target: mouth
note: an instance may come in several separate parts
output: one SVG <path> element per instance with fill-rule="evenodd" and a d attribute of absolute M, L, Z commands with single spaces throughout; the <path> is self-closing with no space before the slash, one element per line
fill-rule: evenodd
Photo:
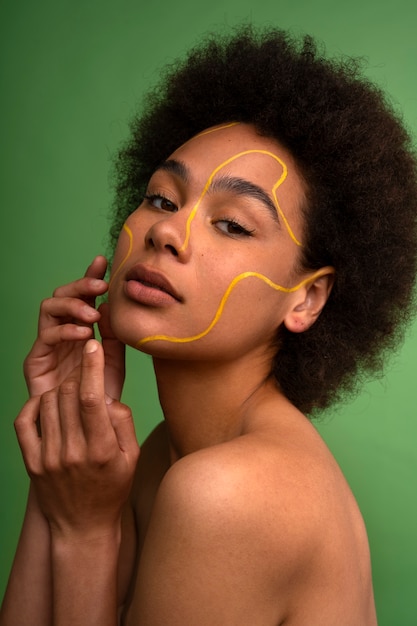
<path fill-rule="evenodd" d="M 138 264 L 130 269 L 126 275 L 126 281 L 127 285 L 131 284 L 131 289 L 135 290 L 135 293 L 141 293 L 143 295 L 148 294 L 149 298 L 153 293 L 153 298 L 158 299 L 157 293 L 160 294 L 159 298 L 163 297 L 163 295 L 168 296 L 178 302 L 184 301 L 167 278 L 158 271 L 140 264 Z M 138 285 L 135 287 L 134 282 Z"/>

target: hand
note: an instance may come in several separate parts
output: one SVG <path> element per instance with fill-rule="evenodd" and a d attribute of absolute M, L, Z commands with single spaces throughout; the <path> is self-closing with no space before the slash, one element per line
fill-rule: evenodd
<path fill-rule="evenodd" d="M 38 328 L 38 336 L 24 363 L 24 372 L 30 396 L 38 396 L 60 385 L 81 361 L 82 350 L 87 340 L 93 337 L 93 324 L 100 321 L 102 314 L 94 308 L 96 297 L 107 292 L 107 284 L 103 279 L 107 264 L 105 257 L 97 256 L 88 268 L 83 278 L 56 289 L 52 297 L 43 301 L 41 305 Z M 105 332 L 107 347 L 110 351 L 107 359 L 112 366 L 106 376 L 106 380 L 109 384 L 109 395 L 119 399 L 124 377 L 124 348 L 112 335 L 108 318 L 108 310 L 104 309 L 106 318 L 102 323 L 102 327 Z"/>
<path fill-rule="evenodd" d="M 129 494 L 139 452 L 130 408 L 106 397 L 104 387 L 104 352 L 100 343 L 95 340 L 89 340 L 84 347 L 81 364 L 58 388 L 28 401 L 15 421 L 16 431 L 26 467 L 34 485 L 40 507 L 48 521 L 52 532 L 62 535 L 86 539 L 115 526 L 120 520 L 121 510 Z M 41 436 L 39 436 L 36 423 L 39 416 Z"/>

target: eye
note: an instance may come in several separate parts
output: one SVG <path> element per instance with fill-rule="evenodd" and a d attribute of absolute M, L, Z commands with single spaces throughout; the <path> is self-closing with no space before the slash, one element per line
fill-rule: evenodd
<path fill-rule="evenodd" d="M 145 194 L 144 199 L 148 201 L 152 206 L 163 211 L 174 212 L 178 211 L 178 207 L 166 197 L 160 194 Z"/>
<path fill-rule="evenodd" d="M 224 218 L 222 219 L 218 219 L 215 223 L 218 229 L 226 234 L 236 236 L 250 236 L 254 233 L 254 229 L 250 229 L 245 226 L 236 220 L 237 219 Z"/>

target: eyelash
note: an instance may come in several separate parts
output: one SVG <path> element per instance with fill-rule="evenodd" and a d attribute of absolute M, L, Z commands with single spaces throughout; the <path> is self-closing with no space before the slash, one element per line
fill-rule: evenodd
<path fill-rule="evenodd" d="M 233 236 L 244 236 L 251 237 L 256 229 L 250 229 L 236 219 L 225 216 L 212 221 L 213 224 L 225 223 L 238 231 L 239 232 L 233 232 L 225 233 Z M 155 201 L 160 201 L 169 203 L 173 208 L 154 207 L 169 212 L 175 212 L 179 209 L 175 204 L 163 195 L 158 193 L 146 193 L 143 198 L 154 206 Z M 225 231 L 219 228 L 220 232 L 225 232 Z"/>
<path fill-rule="evenodd" d="M 212 222 L 215 224 L 224 223 L 235 228 L 240 232 L 230 233 L 227 234 L 238 236 L 246 236 L 251 237 L 256 229 L 250 229 L 234 218 L 225 217 L 221 217 Z"/>
<path fill-rule="evenodd" d="M 147 192 L 144 196 L 144 200 L 146 200 L 151 204 L 158 200 L 168 202 L 172 207 L 172 209 L 160 207 L 154 207 L 157 208 L 170 212 L 174 212 L 178 210 L 178 207 L 171 201 L 167 198 L 161 194 L 157 193 L 152 194 Z"/>

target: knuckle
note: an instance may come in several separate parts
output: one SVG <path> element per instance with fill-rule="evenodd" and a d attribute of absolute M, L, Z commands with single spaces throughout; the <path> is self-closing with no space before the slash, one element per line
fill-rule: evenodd
<path fill-rule="evenodd" d="M 55 389 L 51 389 L 53 390 L 48 390 L 47 392 L 43 393 L 40 399 L 40 404 L 41 410 L 46 410 L 50 408 L 55 405 L 56 397 L 56 393 L 57 393 Z"/>
<path fill-rule="evenodd" d="M 60 463 L 58 455 L 49 453 L 44 455 L 43 462 L 43 466 L 45 474 L 50 474 L 48 475 L 57 474 L 60 472 Z"/>
<path fill-rule="evenodd" d="M 73 378 L 70 378 L 62 382 L 59 388 L 59 394 L 62 396 L 69 396 L 74 395 L 78 393 L 79 384 L 78 381 Z"/>
<path fill-rule="evenodd" d="M 118 413 L 119 419 L 124 420 L 129 420 L 133 419 L 132 413 L 130 407 L 124 404 L 120 403 L 120 405 L 118 409 Z"/>
<path fill-rule="evenodd" d="M 55 288 L 52 294 L 52 296 L 53 298 L 60 297 L 62 293 L 62 286 L 57 286 L 59 287 Z"/>
<path fill-rule="evenodd" d="M 59 387 L 59 397 L 63 399 L 66 398 L 77 395 L 78 394 L 79 382 L 73 378 L 69 378 L 63 381 Z"/>
<path fill-rule="evenodd" d="M 24 460 L 26 469 L 28 474 L 31 479 L 39 479 L 43 477 L 45 473 L 44 465 L 39 464 L 36 460 L 29 455 L 27 455 Z"/>
<path fill-rule="evenodd" d="M 68 471 L 68 470 L 82 466 L 83 456 L 81 450 L 75 446 L 67 446 L 61 453 L 60 463 L 63 469 Z"/>
<path fill-rule="evenodd" d="M 113 402 L 109 407 L 109 414 L 111 421 L 114 426 L 123 422 L 133 422 L 133 416 L 131 410 L 127 405 L 121 403 Z"/>
<path fill-rule="evenodd" d="M 80 390 L 80 403 L 83 407 L 88 408 L 93 408 L 97 406 L 100 402 L 100 396 L 96 392 L 89 390 Z"/>
<path fill-rule="evenodd" d="M 108 432 L 102 434 L 99 440 L 97 439 L 90 441 L 87 449 L 88 461 L 91 466 L 100 469 L 102 469 L 112 462 L 117 454 L 117 443 L 113 433 Z"/>
<path fill-rule="evenodd" d="M 138 445 L 137 441 L 133 441 L 132 443 L 131 450 L 131 455 L 133 463 L 136 464 L 137 460 L 139 459 L 140 453 L 141 452 L 139 444 Z"/>
<path fill-rule="evenodd" d="M 90 451 L 89 458 L 89 463 L 94 467 L 100 469 L 104 468 L 109 462 L 109 455 L 103 450 L 97 447 Z"/>
<path fill-rule="evenodd" d="M 51 298 L 46 298 L 42 300 L 40 304 L 40 311 L 44 313 L 46 308 L 47 310 L 51 302 Z"/>
<path fill-rule="evenodd" d="M 37 398 L 33 398 L 28 401 L 25 404 L 14 420 L 14 428 L 17 435 L 24 435 L 32 426 L 34 421 L 38 418 L 39 414 L 39 406 Z"/>
<path fill-rule="evenodd" d="M 20 414 L 15 418 L 14 423 L 14 427 L 16 434 L 19 440 L 20 437 L 25 431 L 27 427 L 27 423 L 23 416 Z"/>

